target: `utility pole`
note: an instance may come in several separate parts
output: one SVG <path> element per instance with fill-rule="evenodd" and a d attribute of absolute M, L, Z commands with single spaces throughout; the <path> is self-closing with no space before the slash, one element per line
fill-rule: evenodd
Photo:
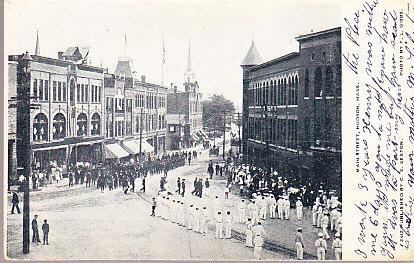
<path fill-rule="evenodd" d="M 223 155 L 223 160 L 225 160 L 225 141 L 226 125 L 226 111 L 223 111 L 223 129 L 224 127 L 223 132 L 223 153 L 222 157 Z"/>
<path fill-rule="evenodd" d="M 239 145 L 239 154 L 240 154 L 242 150 L 240 149 L 242 148 L 241 145 L 241 121 L 240 112 L 237 112 L 238 120 L 238 129 Z"/>
<path fill-rule="evenodd" d="M 142 140 L 143 124 L 143 107 L 141 107 L 140 122 L 139 139 L 139 164 L 141 167 L 142 163 Z M 141 106 L 143 106 L 142 104 Z"/>
<path fill-rule="evenodd" d="M 27 52 L 21 56 L 18 65 L 17 72 L 17 132 L 16 137 L 17 141 L 16 145 L 17 149 L 17 161 L 18 171 L 21 171 L 23 178 L 22 187 L 24 192 L 23 201 L 23 253 L 28 255 L 30 248 L 30 213 L 29 200 L 30 196 L 29 191 L 29 182 L 31 165 L 30 122 L 30 62 L 33 58 Z"/>

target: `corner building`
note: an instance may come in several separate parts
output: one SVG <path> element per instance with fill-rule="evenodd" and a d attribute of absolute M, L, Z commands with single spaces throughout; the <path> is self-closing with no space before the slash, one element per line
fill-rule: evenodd
<path fill-rule="evenodd" d="M 243 149 L 244 161 L 258 165 L 263 167 L 270 163 L 272 169 L 278 171 L 280 176 L 284 176 L 292 180 L 315 185 L 321 183 L 337 189 L 341 188 L 341 31 L 339 27 L 327 30 L 299 36 L 295 39 L 299 42 L 299 52 L 293 52 L 284 56 L 262 63 L 258 51 L 253 42 L 241 65 L 243 72 Z"/>

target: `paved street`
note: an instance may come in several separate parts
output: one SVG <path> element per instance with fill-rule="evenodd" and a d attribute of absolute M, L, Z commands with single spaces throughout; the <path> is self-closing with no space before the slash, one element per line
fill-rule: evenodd
<path fill-rule="evenodd" d="M 238 239 L 224 240 L 216 240 L 211 228 L 207 236 L 201 236 L 162 219 L 149 217 L 150 211 L 150 205 L 145 199 L 151 198 L 152 193 L 158 186 L 159 176 L 155 176 L 148 180 L 148 186 L 149 192 L 140 196 L 132 193 L 125 195 L 119 188 L 111 192 L 102 193 L 97 189 L 78 186 L 72 188 L 51 186 L 39 192 L 31 193 L 31 217 L 35 214 L 39 215 L 39 225 L 46 217 L 50 225 L 49 246 L 31 244 L 31 251 L 29 255 L 23 255 L 21 251 L 22 215 L 7 215 L 7 244 L 8 256 L 12 258 L 45 260 L 56 259 L 167 259 L 229 259 L 248 260 L 254 258 L 252 249 L 245 248 L 244 243 Z M 205 173 L 205 163 L 198 160 L 197 164 L 182 167 L 170 172 L 169 178 L 184 174 L 190 178 L 198 174 Z M 287 259 L 288 257 L 280 253 L 264 250 L 262 254 L 264 259 Z M 6 210 L 10 213 L 10 201 Z M 192 186 L 188 183 L 188 194 Z M 139 179 L 136 188 L 140 186 Z"/>

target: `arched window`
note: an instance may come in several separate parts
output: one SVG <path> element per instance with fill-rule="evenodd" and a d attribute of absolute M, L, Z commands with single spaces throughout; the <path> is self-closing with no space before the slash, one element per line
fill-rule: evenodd
<path fill-rule="evenodd" d="M 84 113 L 82 113 L 78 115 L 77 120 L 77 136 L 83 136 L 87 135 L 87 115 Z"/>
<path fill-rule="evenodd" d="M 53 134 L 53 138 L 54 140 L 58 139 L 61 139 L 66 137 L 66 120 L 65 116 L 61 113 L 58 113 L 54 116 L 53 121 L 53 126 L 52 130 Z"/>
<path fill-rule="evenodd" d="M 326 96 L 333 96 L 333 70 L 331 66 L 327 66 L 326 69 L 325 89 L 325 92 Z"/>
<path fill-rule="evenodd" d="M 287 93 L 288 99 L 288 105 L 292 105 L 293 98 L 292 95 L 292 80 L 290 75 L 288 78 L 288 89 L 287 87 L 288 95 Z"/>
<path fill-rule="evenodd" d="M 298 75 L 296 75 L 294 80 L 293 93 L 293 105 L 297 105 L 298 103 L 298 84 L 299 86 L 298 79 Z"/>
<path fill-rule="evenodd" d="M 309 70 L 307 69 L 305 70 L 304 85 L 304 97 L 309 97 Z"/>
<path fill-rule="evenodd" d="M 33 122 L 33 141 L 39 142 L 40 141 L 46 141 L 48 138 L 48 120 L 45 114 L 41 113 L 40 113 L 36 115 Z"/>
<path fill-rule="evenodd" d="M 94 113 L 92 116 L 91 121 L 91 135 L 100 135 L 101 127 L 101 119 L 99 114 L 98 113 Z"/>

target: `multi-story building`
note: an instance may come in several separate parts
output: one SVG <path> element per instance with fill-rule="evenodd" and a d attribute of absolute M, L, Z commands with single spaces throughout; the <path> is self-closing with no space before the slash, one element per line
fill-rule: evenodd
<path fill-rule="evenodd" d="M 341 177 L 341 32 L 340 27 L 323 31 L 300 36 L 295 39 L 299 42 L 299 52 L 294 52 L 267 62 L 262 63 L 258 52 L 253 42 L 241 66 L 243 70 L 243 151 L 245 161 L 251 162 L 276 169 L 281 175 L 290 176 L 300 180 L 318 181 L 322 178 L 327 179 L 327 183 L 340 187 Z"/>
<path fill-rule="evenodd" d="M 167 114 L 170 115 L 167 120 L 171 120 L 174 123 L 168 123 L 169 129 L 174 131 L 169 131 L 168 135 L 172 135 L 167 139 L 168 148 L 171 149 L 176 147 L 174 140 L 179 140 L 182 147 L 189 147 L 198 141 L 202 141 L 204 136 L 202 132 L 203 125 L 202 116 L 202 94 L 199 89 L 198 83 L 195 79 L 195 75 L 191 67 L 191 58 L 190 47 L 189 45 L 187 70 L 184 74 L 184 91 L 179 91 L 175 85 L 172 91 L 167 94 Z M 176 138 L 175 130 L 177 129 L 172 127 L 177 125 L 177 120 L 179 120 L 179 124 L 184 127 L 184 132 L 180 134 L 180 139 Z M 182 122 L 181 121 L 181 116 L 183 117 Z"/>
<path fill-rule="evenodd" d="M 155 84 L 147 83 L 143 75 L 140 80 L 136 78 L 136 73 L 133 69 L 132 62 L 129 58 L 125 57 L 119 59 L 116 70 L 114 74 L 105 73 L 105 95 L 106 129 L 105 138 L 106 158 L 122 158 L 131 155 L 136 155 L 140 152 L 150 154 L 162 154 L 165 150 L 166 122 L 165 118 L 166 112 L 166 88 Z"/>
<path fill-rule="evenodd" d="M 101 150 L 103 138 L 103 89 L 104 69 L 86 64 L 87 58 L 80 56 L 76 60 L 66 59 L 60 55 L 64 52 L 59 52 L 59 59 L 44 57 L 37 54 L 31 56 L 30 67 L 30 93 L 32 97 L 31 102 L 35 107 L 31 109 L 30 117 L 31 129 L 30 137 L 33 156 L 32 169 L 43 170 L 47 171 L 54 167 L 66 167 L 81 162 L 87 162 L 92 163 L 101 162 Z M 17 85 L 13 70 L 9 70 L 9 88 Z M 9 60 L 11 67 L 16 63 L 20 63 L 20 55 L 10 55 Z M 15 114 L 9 113 L 9 124 L 13 125 Z"/>

